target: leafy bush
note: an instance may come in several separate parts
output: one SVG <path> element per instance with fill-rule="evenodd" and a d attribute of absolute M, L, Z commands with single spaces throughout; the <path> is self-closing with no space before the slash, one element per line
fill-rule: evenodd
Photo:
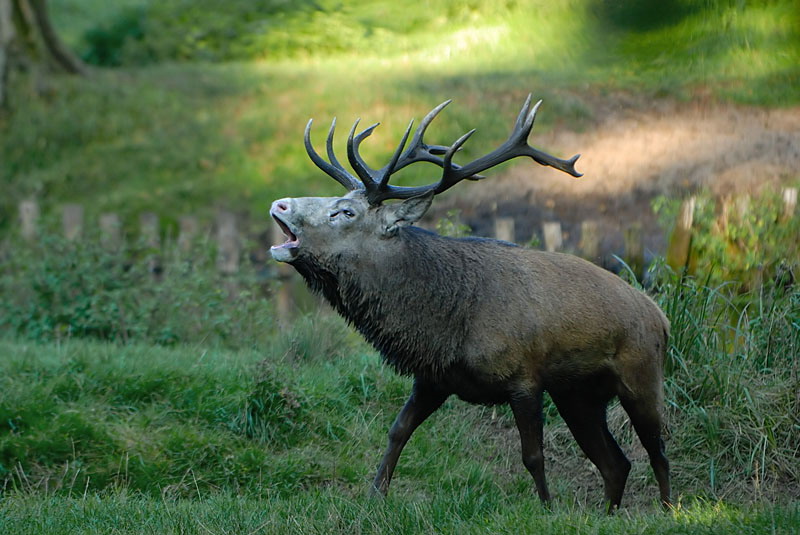
<path fill-rule="evenodd" d="M 0 330 L 39 341 L 73 338 L 89 338 L 122 342 L 138 341 L 165 345 L 192 342 L 218 343 L 233 347 L 251 346 L 263 341 L 272 329 L 272 307 L 255 283 L 255 275 L 245 269 L 236 281 L 227 280 L 216 272 L 214 248 L 198 245 L 192 253 L 162 258 L 162 280 L 158 281 L 148 267 L 148 258 L 155 253 L 140 245 L 127 246 L 111 252 L 96 241 L 75 242 L 52 236 L 46 236 L 34 244 L 19 244 L 10 251 L 0 273 Z"/>
<path fill-rule="evenodd" d="M 87 31 L 84 37 L 86 44 L 86 50 L 82 55 L 84 61 L 98 66 L 114 67 L 122 65 L 128 58 L 124 57 L 124 51 L 126 47 L 130 47 L 133 43 L 140 42 L 144 37 L 144 22 L 145 12 L 143 8 L 129 8 L 121 11 L 110 24 L 95 27 Z"/>
<path fill-rule="evenodd" d="M 766 191 L 756 196 L 743 195 L 733 198 L 717 199 L 705 192 L 696 196 L 688 271 L 712 287 L 718 286 L 727 280 L 742 283 L 741 290 L 756 289 L 763 283 L 772 283 L 780 286 L 793 284 L 800 267 L 800 248 L 796 239 L 800 234 L 800 217 L 784 214 L 784 204 L 781 196 L 771 191 Z M 680 201 L 661 198 L 654 203 L 654 208 L 664 223 L 675 221 Z"/>

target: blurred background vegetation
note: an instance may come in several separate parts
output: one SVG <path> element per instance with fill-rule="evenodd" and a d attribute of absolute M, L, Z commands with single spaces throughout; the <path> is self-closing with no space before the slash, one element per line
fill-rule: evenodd
<path fill-rule="evenodd" d="M 437 103 L 452 97 L 456 103 L 433 126 L 438 139 L 453 139 L 475 126 L 488 146 L 506 137 L 508 125 L 497 117 L 514 117 L 527 91 L 545 100 L 547 113 L 542 113 L 536 131 L 542 135 L 557 121 L 579 131 L 591 123 L 596 113 L 583 97 L 625 91 L 652 98 L 669 97 L 688 100 L 700 92 L 724 100 L 768 106 L 789 106 L 800 102 L 800 16 L 793 0 L 636 2 L 584 0 L 432 1 L 404 3 L 384 1 L 318 1 L 174 0 L 169 2 L 65 0 L 50 3 L 53 22 L 71 49 L 95 68 L 87 78 L 12 76 L 12 110 L 0 121 L 0 179 L 5 187 L 0 203 L 0 228 L 7 228 L 16 216 L 17 201 L 36 196 L 48 208 L 64 202 L 84 201 L 92 217 L 103 211 L 116 211 L 124 217 L 149 209 L 163 215 L 206 210 L 221 203 L 261 217 L 274 197 L 337 191 L 335 182 L 321 179 L 302 149 L 302 130 L 309 117 L 317 118 L 318 140 L 333 115 L 346 125 L 359 116 L 384 123 L 364 149 L 367 157 L 386 158 L 409 117 L 419 117 Z M 426 169 L 409 168 L 403 179 L 424 182 Z M 475 156 L 480 149 L 467 144 L 464 157 Z"/>
<path fill-rule="evenodd" d="M 331 117 L 347 125 L 357 117 L 384 123 L 363 149 L 368 160 L 388 158 L 409 117 L 419 117 L 437 103 L 452 97 L 455 102 L 430 129 L 437 138 L 451 141 L 475 126 L 487 146 L 500 142 L 528 91 L 546 100 L 533 137 L 561 128 L 581 132 L 594 127 L 603 108 L 589 104 L 612 94 L 630 94 L 644 102 L 704 100 L 734 106 L 794 109 L 800 102 L 800 11 L 795 0 L 486 0 L 313 0 L 118 0 L 60 0 L 49 3 L 54 25 L 65 42 L 90 68 L 87 76 L 59 75 L 25 65 L 11 75 L 8 107 L 0 115 L 0 489 L 21 492 L 0 503 L 0 531 L 20 533 L 48 533 L 48 524 L 30 522 L 44 508 L 57 524 L 79 517 L 70 499 L 108 490 L 109 517 L 126 508 L 126 491 L 170 499 L 229 494 L 270 501 L 276 523 L 288 521 L 294 508 L 315 509 L 319 521 L 306 532 L 330 532 L 328 506 L 341 515 L 340 532 L 347 533 L 371 511 L 360 530 L 405 533 L 457 529 L 460 521 L 511 530 L 541 511 L 531 498 L 529 476 L 519 467 L 515 431 L 508 413 L 451 402 L 403 455 L 395 491 L 402 497 L 377 513 L 360 497 L 384 443 L 384 434 L 409 387 L 338 319 L 322 312 L 281 324 L 268 298 L 276 284 L 263 264 L 245 262 L 234 282 L 217 274 L 215 245 L 202 237 L 191 250 L 163 254 L 161 281 L 155 284 L 145 261 L 153 252 L 135 234 L 136 217 L 144 211 L 160 215 L 165 244 L 172 244 L 180 215 L 191 213 L 209 221 L 220 207 L 238 212 L 251 238 L 266 228 L 268 205 L 278 196 L 336 194 L 340 187 L 310 164 L 302 145 L 303 126 L 314 116 L 318 144 Z M 678 496 L 713 504 L 715 500 L 791 504 L 764 515 L 714 511 L 632 521 L 636 531 L 659 532 L 670 521 L 678 532 L 696 524 L 721 533 L 797 526 L 798 473 L 800 302 L 796 283 L 800 218 L 785 219 L 777 192 L 754 197 L 749 215 L 720 228 L 713 196 L 698 192 L 693 249 L 704 258 L 688 277 L 655 260 L 649 274 L 650 289 L 673 322 L 673 340 L 667 364 L 669 443 Z M 595 477 L 549 404 L 546 451 L 571 456 L 553 478 L 563 502 L 592 506 L 600 497 Z M 131 239 L 111 252 L 87 229 L 85 243 L 61 239 L 57 208 L 69 202 L 82 203 L 87 222 L 106 212 L 118 212 Z M 636 462 L 626 500 L 648 507 L 654 483 L 618 406 L 612 410 L 612 427 Z M 37 199 L 43 214 L 40 240 L 28 244 L 15 235 L 20 200 Z M 660 198 L 654 204 L 667 232 L 679 209 L 680 199 Z M 452 211 L 436 227 L 449 235 L 469 232 Z M 430 182 L 426 169 L 407 169 L 398 178 L 401 183 Z M 464 148 L 465 159 L 482 152 L 478 142 Z M 224 532 L 230 518 L 207 520 Z M 67 498 L 46 506 L 41 496 Z M 584 516 L 581 529 L 598 531 Z M 251 517 L 247 533 L 264 521 Z M 132 508 L 158 507 L 156 499 Z"/>

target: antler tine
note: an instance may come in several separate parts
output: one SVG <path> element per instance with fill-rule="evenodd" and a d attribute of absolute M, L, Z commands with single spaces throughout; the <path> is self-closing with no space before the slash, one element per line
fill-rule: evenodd
<path fill-rule="evenodd" d="M 344 169 L 336 157 L 333 148 L 333 140 L 336 124 L 336 116 L 332 120 L 331 124 L 326 141 L 326 148 L 328 159 L 330 163 L 339 168 Z"/>
<path fill-rule="evenodd" d="M 347 146 L 348 160 L 363 184 L 366 190 L 371 191 L 376 183 L 376 172 L 369 167 L 360 156 L 358 149 L 362 141 L 371 135 L 374 130 L 380 123 L 376 123 L 356 135 L 355 132 L 361 119 L 357 119 L 354 123 L 348 137 Z"/>
<path fill-rule="evenodd" d="M 444 108 L 453 101 L 448 99 L 434 108 L 423 118 L 411 139 L 409 147 L 400 157 L 394 168 L 395 172 L 413 163 L 420 161 L 424 161 L 436 164 L 441 166 L 442 160 L 436 155 L 445 154 L 449 147 L 440 145 L 428 145 L 424 143 L 423 138 L 428 126 Z"/>
<path fill-rule="evenodd" d="M 358 180 L 343 168 L 335 158 L 331 158 L 332 163 L 325 161 L 314 149 L 310 139 L 310 130 L 314 119 L 310 119 L 307 124 L 304 134 L 304 143 L 307 153 L 312 161 L 324 172 L 336 180 L 346 188 L 351 191 L 360 189 L 361 185 Z M 329 131 L 328 140 L 328 150 L 329 158 L 332 154 L 332 139 L 335 126 L 335 118 Z"/>
<path fill-rule="evenodd" d="M 526 140 L 532 128 L 539 107 L 542 103 L 541 99 L 536 102 L 533 108 L 527 116 L 523 125 L 520 130 L 524 133 Z"/>
<path fill-rule="evenodd" d="M 462 177 L 456 172 L 462 168 L 452 165 L 452 159 L 455 154 L 477 130 L 473 129 L 463 135 L 450 146 L 445 155 L 443 161 L 443 173 L 442 178 L 434 190 L 437 193 L 448 188 L 456 182 L 467 177 Z M 455 182 L 450 183 L 455 178 Z"/>
<path fill-rule="evenodd" d="M 530 107 L 530 103 L 532 99 L 532 95 L 533 94 L 529 93 L 523 106 L 519 113 L 514 126 L 514 131 L 521 129 L 525 123 L 528 115 L 528 111 Z M 538 106 L 541 102 L 541 100 L 536 104 L 535 108 L 538 108 Z"/>
<path fill-rule="evenodd" d="M 381 175 L 379 183 L 379 188 L 385 188 L 392 173 L 396 171 L 396 166 L 408 139 L 414 121 L 412 119 L 409 124 L 390 162 L 381 170 Z"/>

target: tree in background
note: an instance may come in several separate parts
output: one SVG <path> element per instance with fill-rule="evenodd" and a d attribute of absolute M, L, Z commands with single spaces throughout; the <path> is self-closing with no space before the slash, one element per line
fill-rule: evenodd
<path fill-rule="evenodd" d="M 8 80 L 12 66 L 32 71 L 35 76 L 37 88 L 42 89 L 41 74 L 45 69 L 54 70 L 76 75 L 85 75 L 87 71 L 85 65 L 69 51 L 57 35 L 50 19 L 46 0 L 0 0 L 0 107 L 8 107 Z"/>

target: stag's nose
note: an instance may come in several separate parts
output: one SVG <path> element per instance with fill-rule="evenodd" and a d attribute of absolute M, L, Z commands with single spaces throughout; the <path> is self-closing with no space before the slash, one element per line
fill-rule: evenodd
<path fill-rule="evenodd" d="M 271 212 L 278 214 L 287 214 L 290 210 L 290 204 L 288 199 L 282 199 L 273 202 Z"/>

